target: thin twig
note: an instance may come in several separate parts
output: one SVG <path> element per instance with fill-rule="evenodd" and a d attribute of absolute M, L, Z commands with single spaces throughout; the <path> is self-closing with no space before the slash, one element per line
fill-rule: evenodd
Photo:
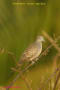
<path fill-rule="evenodd" d="M 29 90 L 32 90 L 31 86 L 27 78 L 23 76 L 23 73 L 22 75 L 20 74 L 21 77 L 24 81 L 26 85 Z M 21 73 L 20 72 L 20 71 L 14 68 L 12 68 L 13 71 Z"/>
<path fill-rule="evenodd" d="M 57 68 L 53 73 L 48 79 L 48 80 L 45 81 L 45 85 L 53 78 L 58 71 L 60 71 L 60 68 Z M 41 90 L 45 87 L 42 87 L 37 90 Z"/>
<path fill-rule="evenodd" d="M 24 70 L 19 72 L 19 73 L 12 82 L 8 87 L 11 87 L 15 82 L 26 70 L 32 66 L 32 64 L 31 64 L 27 66 Z M 8 88 L 5 90 L 9 90 L 9 88 Z"/>
<path fill-rule="evenodd" d="M 53 45 L 51 43 L 42 53 L 39 58 L 40 58 L 46 54 L 47 54 L 48 50 L 51 48 L 52 48 Z M 57 43 L 60 38 L 60 36 L 59 36 L 55 39 L 55 43 Z"/>
<path fill-rule="evenodd" d="M 6 53 L 12 57 L 16 65 L 17 65 L 16 58 L 15 54 L 14 53 L 3 48 L 0 48 L 0 54 Z"/>
<path fill-rule="evenodd" d="M 53 90 L 56 90 L 56 87 L 60 77 L 60 70 L 59 72 L 57 78 L 55 82 Z"/>
<path fill-rule="evenodd" d="M 53 59 L 53 66 L 55 70 L 57 67 L 57 62 L 58 58 L 60 55 L 60 53 L 57 53 L 55 57 Z"/>
<path fill-rule="evenodd" d="M 43 31 L 42 33 L 50 42 L 56 49 L 60 54 L 60 49 L 56 43 L 47 33 Z"/>

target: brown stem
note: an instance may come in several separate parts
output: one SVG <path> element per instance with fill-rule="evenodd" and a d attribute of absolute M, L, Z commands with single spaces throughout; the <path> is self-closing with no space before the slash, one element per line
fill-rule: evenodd
<path fill-rule="evenodd" d="M 16 81 L 20 76 L 23 76 L 21 75 L 33 65 L 32 64 L 28 65 L 23 71 L 20 71 L 20 73 L 17 69 L 11 68 L 17 71 L 18 72 L 19 72 L 17 75 L 13 81 L 11 82 L 13 83 L 9 83 L 11 84 L 7 87 L 11 87 Z M 5 89 L 8 90 L 9 90 L 9 88 Z M 32 90 L 31 88 L 30 90 Z"/>
<path fill-rule="evenodd" d="M 29 90 L 32 90 L 31 86 L 27 78 L 23 76 L 22 72 L 20 75 L 21 77 L 24 81 L 26 85 Z M 13 71 L 21 73 L 20 72 L 20 71 L 14 68 L 11 68 Z"/>
<path fill-rule="evenodd" d="M 59 72 L 56 80 L 54 86 L 53 90 L 56 90 L 56 87 L 60 77 L 60 72 Z"/>
<path fill-rule="evenodd" d="M 60 49 L 56 43 L 47 33 L 43 31 L 42 34 L 43 32 L 43 34 L 50 42 L 56 49 L 60 54 Z"/>

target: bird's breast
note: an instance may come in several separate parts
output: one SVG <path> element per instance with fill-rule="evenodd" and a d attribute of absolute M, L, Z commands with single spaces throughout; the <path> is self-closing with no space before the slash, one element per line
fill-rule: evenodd
<path fill-rule="evenodd" d="M 31 61 L 35 59 L 41 54 L 42 48 L 42 44 L 39 45 L 41 46 L 37 45 L 36 46 L 35 48 L 32 52 L 32 57 L 30 59 Z"/>

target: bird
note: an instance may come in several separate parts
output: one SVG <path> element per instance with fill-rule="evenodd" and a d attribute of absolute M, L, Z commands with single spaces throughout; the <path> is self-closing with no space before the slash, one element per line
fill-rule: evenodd
<path fill-rule="evenodd" d="M 18 66 L 21 66 L 19 65 L 25 62 L 31 62 L 32 64 L 36 63 L 34 62 L 37 61 L 40 54 L 41 54 L 42 50 L 42 42 L 45 42 L 44 37 L 39 35 L 38 37 L 37 35 L 36 41 L 35 41 L 31 44 L 27 47 L 29 48 L 26 48 L 26 49 L 22 54 L 18 62 Z M 16 80 L 20 77 L 21 73 L 19 73 L 9 86 L 10 87 L 13 85 Z M 29 65 L 27 68 L 22 71 L 23 72 L 29 67 Z M 8 90 L 9 90 L 9 88 L 5 89 Z"/>
<path fill-rule="evenodd" d="M 42 50 L 42 42 L 44 42 L 45 41 L 43 36 L 37 36 L 36 41 L 35 41 L 31 44 L 27 47 L 29 48 L 26 48 L 26 49 L 22 54 L 19 60 L 18 65 L 19 65 L 24 62 L 31 62 L 32 64 L 36 63 L 34 62 L 37 61 L 40 54 L 41 54 Z"/>

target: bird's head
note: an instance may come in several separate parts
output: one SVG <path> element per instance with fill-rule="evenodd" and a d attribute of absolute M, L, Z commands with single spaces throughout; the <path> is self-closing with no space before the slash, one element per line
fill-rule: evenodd
<path fill-rule="evenodd" d="M 44 37 L 42 36 L 37 36 L 37 40 L 35 41 L 40 42 L 45 42 Z"/>

